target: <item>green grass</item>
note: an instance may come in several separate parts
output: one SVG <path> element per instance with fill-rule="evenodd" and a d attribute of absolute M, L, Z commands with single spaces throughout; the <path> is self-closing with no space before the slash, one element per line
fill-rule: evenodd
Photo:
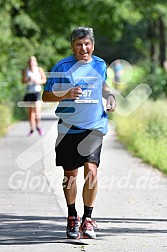
<path fill-rule="evenodd" d="M 113 119 L 116 123 L 116 128 L 120 141 L 125 144 L 128 149 L 136 156 L 142 158 L 145 162 L 150 164 L 167 174 L 167 111 L 166 109 L 167 105 L 167 101 L 147 101 L 128 117 L 122 117 L 115 113 Z"/>
<path fill-rule="evenodd" d="M 19 108 L 17 105 L 17 103 L 11 103 L 13 102 L 6 104 L 0 104 L 0 116 L 1 120 L 0 127 L 0 137 L 5 135 L 7 133 L 8 127 L 12 125 L 12 124 L 17 122 L 18 121 L 23 120 L 27 120 L 27 116 L 26 109 L 24 108 Z"/>
<path fill-rule="evenodd" d="M 10 106 L 0 104 L 0 113 L 1 117 L 0 130 L 0 136 L 3 136 L 6 132 L 9 125 L 11 125 L 12 121 L 12 111 Z"/>

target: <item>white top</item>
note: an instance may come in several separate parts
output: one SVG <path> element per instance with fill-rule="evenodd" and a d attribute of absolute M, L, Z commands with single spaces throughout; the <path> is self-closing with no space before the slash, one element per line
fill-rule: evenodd
<path fill-rule="evenodd" d="M 39 69 L 39 67 L 35 67 L 34 71 L 33 72 L 29 69 L 27 69 L 26 73 L 27 77 L 32 79 L 33 80 L 40 82 L 41 80 L 41 75 Z M 35 82 L 31 81 L 29 81 L 27 87 L 27 93 L 34 93 L 42 91 L 40 90 L 42 89 L 40 84 L 36 84 Z"/>

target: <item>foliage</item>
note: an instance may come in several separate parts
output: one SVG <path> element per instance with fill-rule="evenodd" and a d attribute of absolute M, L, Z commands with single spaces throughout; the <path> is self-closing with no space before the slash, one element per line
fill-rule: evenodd
<path fill-rule="evenodd" d="M 152 92 L 151 96 L 154 100 L 161 99 L 166 99 L 167 95 L 167 73 L 163 70 L 159 68 L 157 68 L 155 73 L 153 74 L 148 75 L 147 82 L 149 83 L 152 90 Z"/>
<path fill-rule="evenodd" d="M 161 36 L 156 34 L 155 38 L 149 36 L 148 31 L 150 22 L 157 21 L 161 17 L 165 27 L 167 26 L 166 11 L 167 4 L 161 0 L 159 2 L 155 0 L 150 1 L 142 0 L 122 0 L 118 1 L 110 0 L 70 0 L 64 0 L 60 1 L 56 0 L 50 0 L 46 1 L 40 0 L 37 1 L 33 0 L 29 1 L 21 0 L 0 0 L 0 44 L 1 48 L 0 53 L 0 103 L 4 104 L 10 101 L 15 118 L 20 113 L 16 102 L 22 99 L 24 92 L 24 87 L 21 83 L 21 75 L 22 69 L 26 67 L 29 56 L 33 55 L 37 56 L 39 64 L 43 67 L 45 71 L 50 71 L 51 68 L 57 61 L 71 53 L 69 38 L 70 33 L 73 28 L 77 26 L 90 26 L 94 28 L 96 40 L 95 53 L 99 56 L 103 57 L 107 62 L 111 62 L 117 58 L 123 58 L 133 64 L 143 60 L 149 62 L 148 66 L 152 65 L 150 57 L 150 45 L 154 43 L 159 47 Z M 152 84 L 152 88 L 155 94 L 154 99 L 162 95 L 166 90 L 165 77 L 155 71 L 157 76 L 149 76 L 147 81 Z M 136 82 L 134 79 L 128 87 L 134 86 Z M 156 62 L 155 68 L 159 69 Z"/>
<path fill-rule="evenodd" d="M 134 155 L 140 157 L 145 161 L 156 167 L 167 174 L 167 154 L 166 150 L 167 146 L 167 122 L 166 101 L 159 101 L 155 102 L 151 101 L 147 101 L 141 106 L 132 114 L 128 117 L 121 117 L 115 114 L 114 119 L 116 123 L 116 129 L 118 133 L 120 139 L 128 148 Z"/>
<path fill-rule="evenodd" d="M 154 100 L 162 99 L 166 99 L 167 95 L 167 76 L 166 72 L 162 69 L 160 68 L 156 68 L 156 72 L 154 74 L 150 73 L 149 68 L 149 63 L 143 61 L 138 64 L 140 65 L 132 65 L 133 67 L 133 74 L 132 78 L 127 84 L 120 86 L 119 90 L 120 89 L 123 96 L 125 97 L 137 86 L 142 83 L 148 84 L 151 89 L 151 93 L 150 98 L 152 98 Z M 109 85 L 113 85 L 113 84 L 109 82 Z"/>
<path fill-rule="evenodd" d="M 0 109 L 1 121 L 0 132 L 0 136 L 5 135 L 3 134 L 7 132 L 6 131 L 7 127 L 11 124 L 12 120 L 12 114 L 11 107 L 4 105 L 0 104 Z"/>

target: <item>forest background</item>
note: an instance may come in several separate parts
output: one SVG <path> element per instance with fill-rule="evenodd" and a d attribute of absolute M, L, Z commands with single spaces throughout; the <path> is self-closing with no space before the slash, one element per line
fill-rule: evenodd
<path fill-rule="evenodd" d="M 94 29 L 96 41 L 94 54 L 102 58 L 109 64 L 118 59 L 123 59 L 129 62 L 133 67 L 134 73 L 132 79 L 123 87 L 121 91 L 124 96 L 128 94 L 140 83 L 147 83 L 150 87 L 152 92 L 148 100 L 130 115 L 125 118 L 115 113 L 111 119 L 115 121 L 119 139 L 123 142 L 132 153 L 140 157 L 146 162 L 150 163 L 167 174 L 167 114 L 166 110 L 167 82 L 167 16 L 167 2 L 163 0 L 153 0 L 149 1 L 145 0 L 121 0 L 117 1 L 111 0 L 50 0 L 46 1 L 38 0 L 0 0 L 0 112 L 1 121 L 0 130 L 0 135 L 4 135 L 8 126 L 15 121 L 24 119 L 27 117 L 25 109 L 17 107 L 17 103 L 23 99 L 25 88 L 21 81 L 21 76 L 22 70 L 26 67 L 29 56 L 34 55 L 37 57 L 39 64 L 46 72 L 50 71 L 52 66 L 59 60 L 71 54 L 69 37 L 72 29 L 78 26 L 89 26 Z"/>

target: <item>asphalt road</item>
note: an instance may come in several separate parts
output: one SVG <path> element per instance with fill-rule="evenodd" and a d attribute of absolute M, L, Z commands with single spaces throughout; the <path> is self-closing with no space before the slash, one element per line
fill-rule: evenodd
<path fill-rule="evenodd" d="M 97 240 L 70 240 L 65 238 L 66 219 L 67 213 L 66 206 L 61 185 L 63 175 L 61 167 L 55 167 L 55 159 L 54 148 L 55 142 L 57 121 L 52 110 L 50 113 L 43 112 L 42 117 L 42 125 L 46 132 L 45 136 L 41 137 L 36 133 L 31 137 L 26 137 L 28 130 L 28 122 L 22 122 L 14 125 L 9 131 L 6 137 L 0 139 L 0 252 L 12 251 L 21 252 L 37 251 L 37 252 L 82 251 L 93 252 L 91 251 L 136 252 L 158 252 L 167 251 L 167 177 L 163 175 L 157 170 L 148 165 L 144 164 L 140 159 L 133 157 L 130 154 L 118 140 L 112 125 L 109 125 L 109 132 L 104 138 L 104 142 L 102 151 L 101 162 L 99 169 L 99 188 L 96 202 L 93 214 L 93 219 L 96 220 L 98 227 L 96 231 L 97 235 Z M 79 168 L 77 205 L 78 213 L 82 216 L 83 210 L 82 195 L 83 177 L 83 168 Z"/>

